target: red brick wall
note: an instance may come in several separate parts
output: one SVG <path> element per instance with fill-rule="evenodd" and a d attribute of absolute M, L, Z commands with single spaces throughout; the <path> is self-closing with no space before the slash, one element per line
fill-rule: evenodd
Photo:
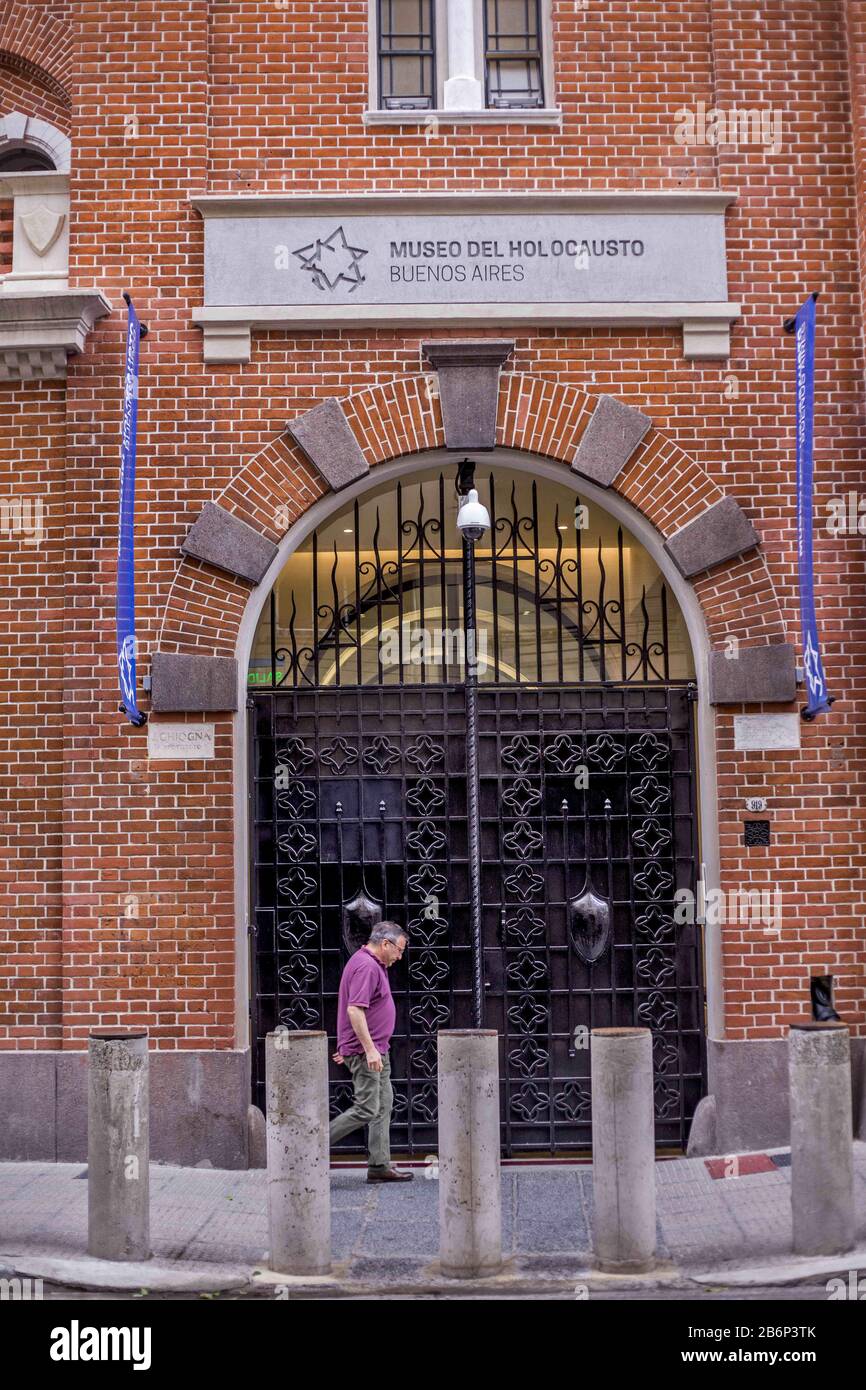
<path fill-rule="evenodd" d="M 782 109 L 784 147 L 777 156 L 757 146 L 719 151 L 718 184 L 739 194 L 728 228 L 729 292 L 746 306 L 742 326 L 735 331 L 730 371 L 738 377 L 740 397 L 710 410 L 722 459 L 721 482 L 738 495 L 757 522 L 791 641 L 799 643 L 794 526 L 793 364 L 791 343 L 779 326 L 813 289 L 820 290 L 815 425 L 817 599 L 828 684 L 838 703 L 831 715 L 803 728 L 803 752 L 767 758 L 763 773 L 754 756 L 734 753 L 730 717 L 718 718 L 719 776 L 722 864 L 727 883 L 783 884 L 786 920 L 780 943 L 737 927 L 725 932 L 726 1007 L 731 1036 L 777 1036 L 783 1019 L 807 1005 L 808 975 L 829 971 L 836 975 L 838 1008 L 847 1017 L 863 1019 L 865 960 L 862 944 L 864 787 L 864 570 L 861 538 L 835 539 L 824 528 L 828 497 L 863 487 L 863 366 L 851 136 L 848 115 L 847 60 L 842 6 L 833 3 L 744 5 L 712 3 L 716 105 Z M 770 850 L 742 849 L 739 820 L 745 795 L 767 791 L 771 799 L 774 844 Z"/>
<path fill-rule="evenodd" d="M 148 765 L 145 734 L 119 718 L 115 646 L 112 627 L 124 324 L 118 311 L 96 330 L 91 350 L 70 369 L 68 389 L 68 479 L 67 652 L 77 671 L 68 713 L 68 746 L 76 769 L 74 797 L 81 816 L 66 838 L 64 1039 L 79 1046 L 96 1014 L 109 1023 L 148 1024 L 158 1046 L 230 1047 L 234 1040 L 231 748 L 228 726 L 221 726 L 218 760 L 207 765 Z M 73 26 L 76 72 L 71 278 L 76 285 L 98 285 L 119 311 L 123 291 L 131 291 L 143 321 L 153 328 L 142 349 L 137 523 L 138 607 L 142 652 L 152 651 L 173 574 L 179 540 L 215 485 L 213 452 L 232 437 L 230 413 L 220 425 L 209 374 L 202 366 L 200 333 L 189 325 L 189 310 L 201 293 L 201 233 L 187 198 L 206 184 L 208 4 L 203 0 L 174 4 L 137 3 L 133 26 L 127 8 L 113 3 L 80 3 Z M 125 919 L 124 897 L 136 894 L 138 917 Z M 127 783 L 139 807 L 129 810 Z"/>
<path fill-rule="evenodd" d="M 28 63 L 23 62 L 10 55 L 0 54 L 0 115 L 14 110 L 39 117 L 49 122 L 65 134 L 69 135 L 70 115 L 68 103 L 58 85 L 48 79 L 48 75 Z"/>
<path fill-rule="evenodd" d="M 866 326 L 866 0 L 846 0 L 845 11 L 850 93 L 849 91 L 850 115 L 855 161 L 855 204 L 857 220 L 858 258 L 860 273 L 860 292 L 861 316 Z"/>
<path fill-rule="evenodd" d="M 64 717 L 63 588 L 65 504 L 65 390 L 62 383 L 0 384 L 0 504 L 12 508 L 5 529 L 0 529 L 0 925 L 0 1047 L 50 1048 L 59 1046 L 62 1033 L 62 950 L 61 923 Z M 42 118 L 67 134 L 71 123 L 61 80 L 64 43 L 60 6 L 34 6 L 43 13 L 25 14 L 22 6 L 7 4 L 0 15 L 0 114 L 15 110 Z M 0 275 L 12 265 L 12 201 L 0 202 Z"/>
<path fill-rule="evenodd" d="M 61 869 L 63 790 L 64 679 L 63 663 L 64 393 L 61 382 L 0 387 L 0 504 L 12 502 L 22 508 L 19 522 L 0 532 L 0 751 L 0 1005 L 3 1035 L 19 1047 L 57 1047 L 61 1034 Z"/>
<path fill-rule="evenodd" d="M 28 70 L 33 77 L 37 68 L 41 79 L 54 88 L 55 94 L 63 103 L 71 85 L 72 63 L 72 34 L 69 21 L 73 6 L 68 0 L 5 0 L 0 15 L 0 52 L 17 67 Z"/>
<path fill-rule="evenodd" d="M 4 274 L 11 270 L 13 257 L 13 199 L 0 199 L 0 274 Z"/>
<path fill-rule="evenodd" d="M 845 14 L 837 0 L 685 1 L 668 3 L 553 4 L 561 129 L 515 125 L 443 128 L 432 141 L 413 129 L 363 127 L 367 90 L 366 0 L 291 4 L 139 0 L 134 13 L 110 0 L 82 0 L 73 8 L 73 284 L 100 286 L 119 311 L 96 329 L 84 358 L 70 368 L 67 407 L 64 672 L 66 758 L 64 856 L 64 1043 L 79 1047 L 91 1023 L 147 1022 L 159 1047 L 226 1047 L 235 1040 L 230 720 L 219 718 L 219 759 L 210 765 L 148 765 L 144 737 L 117 717 L 112 623 L 123 328 L 119 293 L 129 288 L 152 331 L 142 350 L 138 534 L 141 671 L 148 669 L 177 570 L 177 547 L 204 501 L 220 494 L 254 457 L 273 470 L 275 440 L 286 420 L 327 396 L 343 396 L 418 374 L 420 336 L 371 330 L 256 334 L 251 365 L 205 368 L 190 313 L 201 301 L 202 226 L 186 200 L 199 191 L 416 189 L 725 188 L 738 195 L 728 218 L 730 297 L 744 305 L 729 363 L 688 363 L 675 331 L 521 331 L 509 370 L 619 397 L 645 410 L 718 489 L 737 496 L 762 533 L 776 619 L 747 625 L 751 640 L 798 637 L 793 472 L 793 347 L 780 325 L 812 288 L 821 288 L 816 428 L 818 517 L 832 494 L 863 486 L 862 311 Z M 816 531 L 816 563 L 828 682 L 839 700 L 831 716 L 803 729 L 803 752 L 762 758 L 732 751 L 732 710 L 717 715 L 723 880 L 730 888 L 782 882 L 787 913 L 781 942 L 735 926 L 724 934 L 729 1036 L 780 1036 L 785 1018 L 808 1007 L 808 975 L 832 970 L 842 1013 L 862 1017 L 866 986 L 862 938 L 864 843 L 863 649 L 866 588 L 861 542 Z M 698 103 L 782 108 L 783 148 L 684 148 L 675 143 L 676 111 Z M 708 575 L 698 586 L 715 634 L 744 632 L 735 568 Z M 774 844 L 746 852 L 741 846 L 743 798 L 753 791 L 770 797 Z M 212 576 L 211 594 L 221 650 L 230 650 L 246 590 Z M 321 486 L 292 455 L 296 466 L 290 489 L 302 506 Z M 140 916 L 124 922 L 121 898 L 137 893 Z M 131 780 L 139 809 L 127 811 L 126 781 Z M 182 620 L 166 636 L 184 645 Z"/>

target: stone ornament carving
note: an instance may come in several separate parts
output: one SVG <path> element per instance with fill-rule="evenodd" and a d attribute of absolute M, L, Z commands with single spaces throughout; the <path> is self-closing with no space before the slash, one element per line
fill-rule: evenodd
<path fill-rule="evenodd" d="M 44 257 L 56 242 L 66 222 L 66 215 L 51 208 L 44 203 L 40 203 L 29 211 L 21 214 L 19 219 L 27 241 L 37 256 Z"/>

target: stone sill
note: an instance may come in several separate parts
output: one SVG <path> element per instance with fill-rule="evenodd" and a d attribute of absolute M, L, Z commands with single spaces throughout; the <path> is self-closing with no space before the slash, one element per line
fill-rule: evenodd
<path fill-rule="evenodd" d="M 394 126 L 426 126 L 448 124 L 462 124 L 497 125 L 510 124 L 560 126 L 562 122 L 562 111 L 557 108 L 488 108 L 476 110 L 423 109 L 411 110 L 365 110 L 362 117 L 364 125 L 373 127 Z"/>
<path fill-rule="evenodd" d="M 46 194 L 66 194 L 69 190 L 69 174 L 46 170 L 32 171 L 0 172 L 0 197 L 5 198 L 21 195 Z"/>

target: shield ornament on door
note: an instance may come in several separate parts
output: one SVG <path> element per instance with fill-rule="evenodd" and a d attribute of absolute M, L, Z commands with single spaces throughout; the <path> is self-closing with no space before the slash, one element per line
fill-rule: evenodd
<path fill-rule="evenodd" d="M 585 963 L 590 964 L 602 957 L 609 944 L 611 932 L 611 915 L 609 903 L 595 894 L 588 886 L 580 896 L 571 900 L 568 905 L 568 916 L 571 936 L 576 952 Z"/>

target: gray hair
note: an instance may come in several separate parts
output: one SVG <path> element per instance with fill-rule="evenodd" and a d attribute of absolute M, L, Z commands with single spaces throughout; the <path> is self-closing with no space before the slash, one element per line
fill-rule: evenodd
<path fill-rule="evenodd" d="M 405 938 L 408 942 L 409 936 L 407 931 L 396 923 L 391 921 L 382 921 L 374 926 L 369 939 L 369 944 L 378 944 L 387 940 L 396 945 L 400 938 Z"/>

